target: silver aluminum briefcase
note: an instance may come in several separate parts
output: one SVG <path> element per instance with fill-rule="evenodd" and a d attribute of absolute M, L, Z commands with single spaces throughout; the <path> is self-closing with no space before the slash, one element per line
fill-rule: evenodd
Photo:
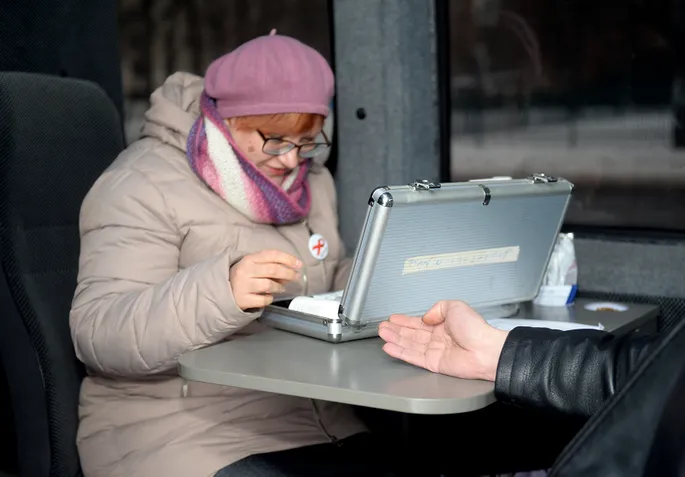
<path fill-rule="evenodd" d="M 377 336 L 377 324 L 395 313 L 420 316 L 439 300 L 463 300 L 479 311 L 500 305 L 530 301 L 536 296 L 563 220 L 573 187 L 567 180 L 538 173 L 524 179 L 488 180 L 441 184 L 423 180 L 401 186 L 379 187 L 370 196 L 366 218 L 355 253 L 352 270 L 335 316 L 324 317 L 288 309 L 289 300 L 275 303 L 265 309 L 260 321 L 272 327 L 332 342 L 340 342 Z"/>

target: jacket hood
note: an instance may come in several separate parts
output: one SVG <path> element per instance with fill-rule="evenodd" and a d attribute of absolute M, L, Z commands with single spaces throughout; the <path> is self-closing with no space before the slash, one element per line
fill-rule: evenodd
<path fill-rule="evenodd" d="M 153 92 L 150 98 L 150 107 L 145 114 L 145 120 L 142 130 L 142 137 L 151 137 L 182 150 L 185 154 L 188 135 L 191 128 L 200 113 L 199 104 L 200 96 L 203 90 L 203 78 L 189 73 L 177 72 L 168 77 L 162 85 Z"/>

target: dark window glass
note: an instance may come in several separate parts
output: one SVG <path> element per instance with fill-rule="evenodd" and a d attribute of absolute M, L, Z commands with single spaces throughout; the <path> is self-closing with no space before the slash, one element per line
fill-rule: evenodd
<path fill-rule="evenodd" d="M 331 62 L 331 40 L 327 1 L 297 0 L 278 1 L 262 0 L 237 0 L 223 1 L 201 0 L 120 0 L 118 4 L 123 78 L 124 88 L 127 138 L 129 142 L 137 138 L 150 93 L 163 82 L 168 75 L 177 71 L 186 71 L 202 75 L 212 60 L 257 36 L 268 34 L 275 27 L 279 33 L 295 37 L 315 48 Z"/>
<path fill-rule="evenodd" d="M 581 0 L 449 0 L 451 122 L 452 126 L 451 173 L 453 180 L 504 175 L 521 176 L 535 171 L 566 177 L 577 185 L 566 222 L 573 224 L 623 226 L 685 230 L 685 100 L 683 0 L 640 0 L 612 2 Z"/>

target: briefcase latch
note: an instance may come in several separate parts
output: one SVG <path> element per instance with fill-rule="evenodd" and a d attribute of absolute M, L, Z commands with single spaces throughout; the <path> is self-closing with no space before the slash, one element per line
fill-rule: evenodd
<path fill-rule="evenodd" d="M 528 181 L 529 180 L 534 183 L 554 183 L 558 182 L 558 178 L 557 177 L 549 176 L 543 173 L 534 173 L 528 177 Z"/>
<path fill-rule="evenodd" d="M 442 186 L 439 182 L 435 182 L 423 179 L 417 179 L 408 185 L 414 190 L 425 190 L 438 189 Z"/>

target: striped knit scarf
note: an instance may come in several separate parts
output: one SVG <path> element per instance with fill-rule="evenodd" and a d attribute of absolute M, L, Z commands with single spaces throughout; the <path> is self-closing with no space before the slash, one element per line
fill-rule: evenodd
<path fill-rule="evenodd" d="M 307 178 L 310 165 L 309 161 L 304 162 L 285 177 L 282 185 L 276 184 L 263 173 L 239 151 L 224 121 L 218 113 L 213 100 L 203 92 L 200 102 L 201 113 L 191 129 L 187 144 L 187 155 L 191 168 L 209 187 L 229 204 L 254 222 L 277 225 L 293 223 L 302 220 L 308 215 L 311 205 L 309 184 Z"/>

